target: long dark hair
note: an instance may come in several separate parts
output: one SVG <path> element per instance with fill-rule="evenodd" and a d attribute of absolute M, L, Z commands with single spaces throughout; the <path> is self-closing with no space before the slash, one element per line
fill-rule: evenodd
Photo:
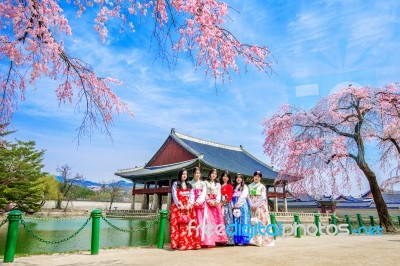
<path fill-rule="evenodd" d="M 232 184 L 231 177 L 229 172 L 225 170 L 226 171 L 223 171 L 220 177 L 220 184 L 222 185 L 224 184 L 223 179 L 224 176 L 227 176 L 228 178 L 227 184 Z"/>
<path fill-rule="evenodd" d="M 218 173 L 217 174 L 217 170 L 214 168 L 215 169 L 210 170 L 209 175 L 208 173 L 207 181 L 211 182 L 211 174 L 215 171 L 217 175 Z M 217 176 L 215 180 L 216 184 L 217 183 L 219 182 L 218 178 L 218 174 Z"/>
<path fill-rule="evenodd" d="M 186 168 L 182 168 L 179 172 L 178 174 L 177 187 L 179 189 L 183 188 L 182 187 L 182 183 L 184 182 L 186 185 L 187 189 L 192 189 L 192 185 L 188 182 L 188 178 L 185 178 L 187 179 L 183 181 L 182 179 L 182 176 L 184 172 L 188 172 Z"/>
<path fill-rule="evenodd" d="M 235 177 L 234 183 L 234 187 L 235 189 L 237 185 L 240 185 L 239 191 L 242 191 L 245 185 L 244 179 L 242 175 L 243 174 L 237 173 Z M 242 182 L 240 184 L 236 181 L 239 176 L 242 180 Z"/>

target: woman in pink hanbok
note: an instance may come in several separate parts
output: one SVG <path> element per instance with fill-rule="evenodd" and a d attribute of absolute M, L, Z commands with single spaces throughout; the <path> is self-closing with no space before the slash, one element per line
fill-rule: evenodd
<path fill-rule="evenodd" d="M 192 186 L 194 194 L 194 202 L 193 207 L 196 214 L 197 222 L 197 224 L 200 225 L 200 229 L 195 232 L 197 233 L 204 238 L 203 229 L 204 225 L 204 221 L 205 203 L 207 190 L 205 182 L 201 180 L 201 171 L 199 167 L 195 167 L 193 170 L 193 178 L 191 182 L 190 183 Z"/>
<path fill-rule="evenodd" d="M 217 170 L 213 168 L 209 173 L 207 180 L 205 182 L 207 190 L 206 201 L 204 215 L 204 229 L 202 235 L 203 235 L 201 243 L 202 246 L 212 247 L 216 245 L 216 243 L 227 243 L 228 239 L 225 228 L 224 221 L 221 204 L 221 185 L 217 179 Z"/>

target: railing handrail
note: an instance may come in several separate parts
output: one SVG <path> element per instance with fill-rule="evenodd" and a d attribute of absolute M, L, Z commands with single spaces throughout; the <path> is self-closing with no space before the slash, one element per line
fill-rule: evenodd
<path fill-rule="evenodd" d="M 295 215 L 293 214 L 298 214 L 300 216 L 305 217 L 309 216 L 310 217 L 314 217 L 315 214 L 318 214 L 316 213 L 312 213 L 294 212 L 270 212 L 273 214 L 277 217 L 292 217 Z M 330 217 L 331 214 L 329 213 L 318 213 L 320 216 L 321 217 Z"/>

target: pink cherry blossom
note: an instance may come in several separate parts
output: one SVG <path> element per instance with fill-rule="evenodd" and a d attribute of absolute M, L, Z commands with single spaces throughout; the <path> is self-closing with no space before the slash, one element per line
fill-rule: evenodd
<path fill-rule="evenodd" d="M 272 164 L 278 168 L 280 173 L 277 182 L 281 179 L 298 180 L 289 186 L 294 193 L 330 193 L 337 196 L 344 189 L 349 189 L 353 180 L 360 186 L 362 175 L 368 180 L 378 212 L 381 224 L 388 230 L 394 229 L 388 218 L 388 211 L 377 182 L 377 178 L 366 160 L 366 153 L 365 146 L 368 141 L 380 139 L 383 144 L 383 136 L 389 136 L 398 139 L 400 115 L 396 117 L 399 105 L 398 88 L 391 87 L 383 90 L 376 89 L 369 87 L 358 88 L 349 86 L 330 96 L 320 99 L 311 110 L 306 110 L 293 106 L 285 105 L 281 106 L 277 113 L 263 121 L 265 138 L 264 147 L 266 155 L 271 156 Z M 382 157 L 386 162 L 387 157 Z"/>
<path fill-rule="evenodd" d="M 60 82 L 55 90 L 59 103 L 76 103 L 85 102 L 86 110 L 81 130 L 102 124 L 105 128 L 112 124 L 113 113 L 125 112 L 132 113 L 128 105 L 122 102 L 111 90 L 110 84 L 119 84 L 118 79 L 102 78 L 97 76 L 90 65 L 70 55 L 63 43 L 63 38 L 67 35 L 71 35 L 72 31 L 57 0 L 2 0 L 0 4 L 0 24 L 2 28 L 0 35 L 0 58 L 9 64 L 8 71 L 0 74 L 0 85 L 4 94 L 0 108 L 2 123 L 10 121 L 18 101 L 24 98 L 24 92 L 28 82 L 32 87 L 38 79 L 45 76 Z M 99 34 L 100 39 L 104 42 L 109 34 L 107 26 L 110 20 L 120 20 L 122 29 L 128 27 L 133 33 L 141 20 L 136 18 L 145 16 L 155 21 L 153 36 L 159 41 L 160 53 L 166 51 L 165 43 L 169 44 L 173 60 L 178 58 L 176 53 L 184 51 L 194 56 L 196 68 L 204 66 L 205 74 L 216 79 L 230 78 L 230 71 L 239 72 L 237 58 L 242 58 L 245 63 L 254 65 L 257 69 L 268 73 L 272 71 L 272 64 L 268 47 L 243 43 L 223 27 L 231 9 L 225 2 L 213 0 L 97 0 L 90 1 L 76 0 L 66 1 L 77 8 L 77 17 L 82 16 L 87 12 L 97 12 L 94 28 Z M 165 52 L 162 57 L 167 57 L 170 52 Z"/>

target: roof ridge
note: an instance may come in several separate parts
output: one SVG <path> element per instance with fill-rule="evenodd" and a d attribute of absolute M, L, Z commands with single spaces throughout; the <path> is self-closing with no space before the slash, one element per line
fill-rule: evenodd
<path fill-rule="evenodd" d="M 228 145 L 215 142 L 207 140 L 202 139 L 188 135 L 174 131 L 172 132 L 179 138 L 184 139 L 195 142 L 211 146 L 222 148 L 226 149 L 239 151 L 243 151 L 243 149 L 241 145 L 239 146 Z"/>
<path fill-rule="evenodd" d="M 133 170 L 144 169 L 145 167 L 145 165 L 141 166 L 137 166 L 129 168 L 122 169 L 118 169 L 116 173 L 114 174 L 120 173 L 124 173 L 129 172 Z"/>
<path fill-rule="evenodd" d="M 256 157 L 252 155 L 252 154 L 248 152 L 242 147 L 241 146 L 242 151 L 250 157 L 257 161 L 261 164 L 265 166 L 269 169 L 275 172 L 279 172 L 276 170 L 272 167 L 262 161 Z"/>
<path fill-rule="evenodd" d="M 145 167 L 143 168 L 147 169 L 152 169 L 165 167 L 177 165 L 185 163 L 193 162 L 198 160 L 198 158 L 193 158 L 195 159 L 192 159 L 184 161 L 168 164 L 162 165 L 151 166 Z"/>

